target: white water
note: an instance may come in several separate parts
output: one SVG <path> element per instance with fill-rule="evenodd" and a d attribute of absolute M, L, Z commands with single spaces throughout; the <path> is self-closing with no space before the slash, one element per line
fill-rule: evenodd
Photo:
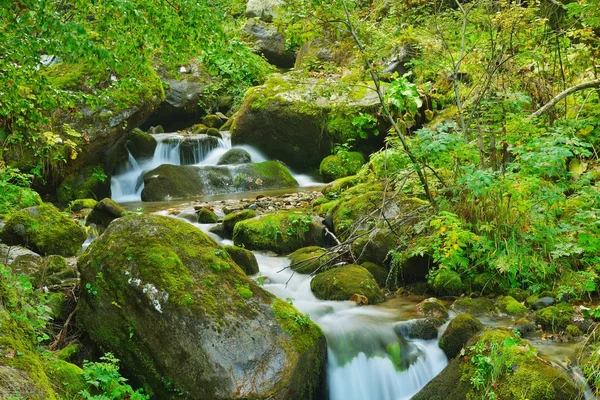
<path fill-rule="evenodd" d="M 143 174 L 164 164 L 179 165 L 192 165 L 197 166 L 216 165 L 222 155 L 232 148 L 230 132 L 226 131 L 221 131 L 223 138 L 218 140 L 215 148 L 214 140 L 204 135 L 182 135 L 177 133 L 153 134 L 158 143 L 152 158 L 136 160 L 129 151 L 128 162 L 119 168 L 117 173 L 111 178 L 111 187 L 112 199 L 120 203 L 141 201 L 141 194 L 143 187 Z M 243 145 L 234 147 L 246 150 L 251 155 L 251 159 L 254 163 L 266 161 L 268 159 L 252 146 Z M 319 185 L 307 175 L 299 175 L 291 173 L 298 182 L 300 187 L 305 187 Z M 182 144 L 187 147 L 182 149 Z"/>
<path fill-rule="evenodd" d="M 309 315 L 311 319 L 321 327 L 327 337 L 328 345 L 328 366 L 327 377 L 330 400 L 408 400 L 447 365 L 448 361 L 442 350 L 438 347 L 437 340 L 409 340 L 398 335 L 396 327 L 400 321 L 409 319 L 400 310 L 378 306 L 359 306 L 349 301 L 328 301 L 318 300 L 310 290 L 311 277 L 307 275 L 294 274 L 288 268 L 290 259 L 261 252 L 254 252 L 258 261 L 260 270 L 259 274 L 251 278 L 263 277 L 265 289 L 279 297 L 291 301 L 298 310 Z M 386 351 L 386 345 L 402 344 L 402 359 L 413 359 L 412 364 L 404 371 L 397 370 Z M 222 244 L 232 244 L 231 240 L 224 240 L 207 231 L 214 225 L 192 223 L 197 227 Z M 160 214 L 167 215 L 167 211 Z"/>

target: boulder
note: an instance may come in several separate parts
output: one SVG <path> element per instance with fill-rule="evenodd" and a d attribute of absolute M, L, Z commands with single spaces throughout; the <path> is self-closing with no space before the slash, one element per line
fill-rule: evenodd
<path fill-rule="evenodd" d="M 351 152 L 341 151 L 336 154 L 325 157 L 321 162 L 319 168 L 319 172 L 324 182 L 330 182 L 337 179 L 353 175 L 357 173 L 365 162 L 364 156 L 359 152 Z"/>
<path fill-rule="evenodd" d="M 452 307 L 456 312 L 478 316 L 487 315 L 493 311 L 494 303 L 492 300 L 484 297 L 476 298 L 472 298 L 467 297 L 458 299 L 453 303 Z"/>
<path fill-rule="evenodd" d="M 254 146 L 269 158 L 281 160 L 297 171 L 304 172 L 318 168 L 321 161 L 330 154 L 334 145 L 344 143 L 349 139 L 356 139 L 356 148 L 365 154 L 381 147 L 383 135 L 375 136 L 372 129 L 366 139 L 361 138 L 360 134 L 352 123 L 353 119 L 362 114 L 376 115 L 380 102 L 374 91 L 369 89 L 373 83 L 361 82 L 354 85 L 341 84 L 339 76 L 320 78 L 305 77 L 289 73 L 285 75 L 275 75 L 268 79 L 263 85 L 252 88 L 246 92 L 243 103 L 235 117 L 231 127 L 232 144 L 248 144 Z"/>
<path fill-rule="evenodd" d="M 337 267 L 316 275 L 311 282 L 311 290 L 316 297 L 323 300 L 349 300 L 352 296 L 356 294 L 364 296 L 368 298 L 370 304 L 376 304 L 384 301 L 383 293 L 379 287 L 372 274 L 364 268 L 357 265 L 344 265 L 346 266 Z"/>
<path fill-rule="evenodd" d="M 224 246 L 224 248 L 227 253 L 236 264 L 241 267 L 244 272 L 248 275 L 253 275 L 259 273 L 259 265 L 255 256 L 252 252 L 243 248 L 236 246 Z"/>
<path fill-rule="evenodd" d="M 385 265 L 389 251 L 394 250 L 397 245 L 397 239 L 389 229 L 375 229 L 369 234 L 358 237 L 352 244 L 352 252 L 359 262 L 372 262 L 379 265 Z"/>
<path fill-rule="evenodd" d="M 438 375 L 425 386 L 412 400 L 459 400 L 489 397 L 492 392 L 497 399 L 517 399 L 526 398 L 530 400 L 565 400 L 579 398 L 579 390 L 568 376 L 561 371 L 553 367 L 551 363 L 540 358 L 532 345 L 516 336 L 511 332 L 500 329 L 489 329 L 473 338 L 465 347 L 465 353 L 456 358 Z M 472 382 L 481 377 L 474 362 L 475 356 L 488 361 L 489 368 L 497 368 L 498 373 L 493 375 L 485 374 L 483 386 L 478 389 Z"/>
<path fill-rule="evenodd" d="M 535 322 L 545 330 L 553 332 L 561 332 L 570 324 L 574 311 L 572 306 L 567 303 L 561 303 L 554 306 L 547 307 L 537 311 L 535 318 Z"/>
<path fill-rule="evenodd" d="M 217 163 L 217 165 L 230 165 L 250 163 L 252 161 L 251 156 L 246 150 L 239 148 L 232 148 L 225 153 L 221 157 Z"/>
<path fill-rule="evenodd" d="M 110 223 L 112 221 L 123 216 L 125 212 L 124 208 L 110 198 L 106 198 L 98 202 L 87 217 L 86 221 L 86 225 L 95 224 L 99 226 L 107 227 Z"/>
<path fill-rule="evenodd" d="M 498 310 L 503 314 L 520 317 L 526 315 L 528 311 L 527 307 L 513 298 L 512 296 L 501 296 L 496 299 L 495 304 Z"/>
<path fill-rule="evenodd" d="M 355 44 L 354 40 L 348 35 L 340 38 L 339 35 L 331 35 L 324 32 L 322 35 L 302 45 L 297 53 L 294 68 L 314 71 L 319 70 L 328 65 L 334 65 L 342 67 L 346 67 L 353 60 L 355 55 L 353 47 Z"/>
<path fill-rule="evenodd" d="M 216 223 L 218 222 L 218 218 L 217 216 L 213 211 L 208 208 L 204 207 L 202 207 L 196 211 L 197 217 L 195 222 L 197 222 L 201 224 L 209 224 Z"/>
<path fill-rule="evenodd" d="M 125 146 L 136 160 L 152 158 L 156 149 L 157 145 L 157 141 L 151 134 L 145 133 L 139 129 L 135 129 L 127 135 Z"/>
<path fill-rule="evenodd" d="M 435 276 L 431 285 L 433 290 L 436 295 L 459 296 L 463 290 L 463 286 L 462 281 L 459 274 L 456 272 L 446 268 L 440 268 Z"/>
<path fill-rule="evenodd" d="M 253 44 L 255 51 L 261 54 L 273 65 L 283 68 L 289 68 L 293 67 L 295 59 L 295 53 L 286 49 L 285 42 L 285 36 L 273 25 L 258 19 L 251 18 L 247 20 L 243 30 L 243 36 L 245 40 Z"/>
<path fill-rule="evenodd" d="M 449 359 L 454 358 L 459 354 L 461 350 L 471 337 L 483 329 L 483 325 L 480 321 L 468 314 L 460 314 L 452 320 L 440 339 L 439 346 L 444 352 Z"/>
<path fill-rule="evenodd" d="M 245 14 L 246 18 L 259 18 L 263 21 L 268 22 L 272 22 L 277 15 L 279 9 L 284 2 L 281 0 L 248 0 L 246 7 Z"/>
<path fill-rule="evenodd" d="M 426 317 L 431 317 L 441 319 L 447 319 L 449 315 L 446 307 L 443 302 L 433 297 L 421 301 L 415 308 L 417 313 Z"/>
<path fill-rule="evenodd" d="M 184 198 L 196 196 L 241 192 L 245 191 L 290 188 L 297 187 L 298 183 L 289 172 L 281 163 L 274 161 L 268 161 L 260 163 L 237 165 L 233 167 L 223 166 L 185 166 L 164 164 L 153 170 L 144 173 L 144 188 L 141 195 L 142 201 L 161 201 L 174 198 Z"/>
<path fill-rule="evenodd" d="M 223 122 L 220 117 L 214 114 L 209 114 L 211 115 L 204 116 L 202 119 L 202 124 L 205 126 L 209 128 L 213 128 L 217 129 L 221 127 L 223 124 Z"/>
<path fill-rule="evenodd" d="M 547 296 L 549 297 L 544 297 L 537 299 L 533 302 L 532 308 L 535 310 L 540 310 L 547 307 L 551 306 L 556 302 L 554 298 L 555 297 L 551 297 Z"/>
<path fill-rule="evenodd" d="M 87 237 L 85 230 L 63 214 L 51 204 L 45 203 L 38 206 L 26 208 L 11 215 L 0 233 L 0 240 L 9 245 L 21 245 L 43 255 L 54 254 L 66 256 L 72 256 L 78 253 Z"/>
<path fill-rule="evenodd" d="M 361 264 L 362 267 L 366 269 L 372 274 L 379 286 L 383 288 L 386 287 L 387 279 L 389 274 L 389 270 L 377 264 L 368 261 Z"/>
<path fill-rule="evenodd" d="M 415 339 L 430 340 L 437 339 L 438 335 L 437 327 L 441 325 L 441 321 L 434 318 L 424 318 L 410 321 L 399 324 L 395 328 L 401 335 L 403 337 L 410 339 Z"/>
<path fill-rule="evenodd" d="M 181 220 L 157 215 L 130 215 L 114 221 L 99 239 L 93 242 L 79 261 L 82 291 L 76 319 L 93 342 L 105 351 L 111 351 L 120 359 L 125 372 L 136 379 L 153 398 L 168 399 L 189 398 L 232 399 L 254 398 L 291 399 L 316 399 L 323 388 L 327 360 L 325 337 L 319 328 L 287 302 L 275 298 L 252 282 L 221 246 L 193 226 Z"/>
<path fill-rule="evenodd" d="M 68 207 L 64 210 L 70 212 L 79 212 L 86 209 L 90 210 L 94 208 L 98 202 L 94 199 L 78 199 L 71 202 L 70 202 Z"/>
<path fill-rule="evenodd" d="M 298 249 L 288 256 L 290 260 L 290 269 L 301 274 L 309 274 L 323 272 L 332 267 L 331 262 L 332 256 L 328 254 L 326 249 L 318 246 L 309 246 Z"/>
<path fill-rule="evenodd" d="M 324 244 L 324 228 L 317 218 L 298 212 L 279 212 L 272 214 L 264 215 L 254 219 L 248 219 L 238 222 L 235 226 L 233 232 L 233 240 L 236 245 L 240 245 L 252 250 L 269 250 L 279 254 L 288 254 L 300 248 L 308 246 L 318 246 Z"/>
<path fill-rule="evenodd" d="M 94 198 L 94 199 L 110 197 L 111 193 L 110 183 L 111 179 L 100 165 L 86 167 L 68 176 L 64 179 L 57 189 L 56 196 L 60 203 L 67 204 L 74 200 L 79 199 Z"/>
<path fill-rule="evenodd" d="M 253 210 L 240 210 L 231 212 L 224 217 L 223 222 L 223 226 L 225 230 L 229 236 L 233 235 L 234 228 L 237 223 L 244 220 L 249 219 L 255 218 L 258 214 Z"/>

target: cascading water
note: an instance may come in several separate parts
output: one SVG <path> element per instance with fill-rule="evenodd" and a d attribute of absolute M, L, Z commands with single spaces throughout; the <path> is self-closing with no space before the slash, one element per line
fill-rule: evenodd
<path fill-rule="evenodd" d="M 182 135 L 177 133 L 153 134 L 157 142 L 157 146 L 151 158 L 136 160 L 129 151 L 128 161 L 122 166 L 118 170 L 111 180 L 112 199 L 120 203 L 140 201 L 144 183 L 143 178 L 144 173 L 165 164 L 180 165 L 194 165 L 199 166 L 216 165 L 222 155 L 232 148 L 230 132 L 222 131 L 222 138 L 205 135 Z M 262 162 L 267 160 L 260 152 L 250 146 L 234 146 L 246 150 L 251 156 L 252 162 Z M 299 175 L 293 174 L 301 187 L 312 186 L 318 184 L 306 175 Z"/>

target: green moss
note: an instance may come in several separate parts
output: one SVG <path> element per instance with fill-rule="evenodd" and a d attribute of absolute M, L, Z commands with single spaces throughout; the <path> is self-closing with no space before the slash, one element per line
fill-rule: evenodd
<path fill-rule="evenodd" d="M 442 295 L 457 296 L 461 294 L 463 290 L 463 286 L 462 281 L 459 274 L 456 272 L 446 268 L 441 268 L 443 269 L 439 269 L 431 285 L 434 292 L 438 295 Z"/>
<path fill-rule="evenodd" d="M 574 312 L 573 308 L 567 303 L 561 303 L 557 305 L 548 307 L 537 311 L 535 318 L 536 324 L 541 325 L 544 330 L 555 332 L 563 331 L 569 324 Z"/>
<path fill-rule="evenodd" d="M 530 292 L 529 291 L 518 288 L 513 288 L 508 291 L 508 295 L 513 297 L 516 300 L 520 302 L 525 302 L 528 297 L 530 296 Z"/>
<path fill-rule="evenodd" d="M 386 345 L 386 351 L 394 366 L 397 371 L 402 371 L 406 369 L 405 365 L 403 363 L 402 353 L 402 349 L 399 343 L 394 343 Z"/>
<path fill-rule="evenodd" d="M 451 321 L 439 342 L 439 346 L 449 358 L 453 358 L 457 356 L 463 347 L 468 341 L 472 337 L 483 328 L 483 324 L 478 320 L 468 314 L 460 314 Z"/>
<path fill-rule="evenodd" d="M 197 217 L 197 222 L 201 224 L 209 224 L 216 223 L 218 222 L 218 218 L 216 214 L 212 211 L 205 207 L 203 207 L 196 211 Z"/>
<path fill-rule="evenodd" d="M 581 330 L 575 325 L 569 324 L 565 329 L 565 333 L 570 336 L 575 337 L 581 336 L 583 334 Z"/>
<path fill-rule="evenodd" d="M 507 314 L 513 316 L 524 316 L 528 311 L 527 307 L 516 300 L 511 296 L 504 296 L 498 298 L 496 302 L 497 306 L 502 313 Z"/>
<path fill-rule="evenodd" d="M 196 124 L 192 126 L 191 133 L 194 134 L 206 134 L 207 130 L 209 129 L 206 125 L 202 124 Z"/>
<path fill-rule="evenodd" d="M 296 310 L 294 306 L 281 299 L 275 299 L 272 304 L 271 307 L 276 319 L 283 330 L 291 336 L 294 349 L 299 352 L 307 351 L 316 347 L 323 336 L 321 329 L 305 315 Z"/>
<path fill-rule="evenodd" d="M 355 175 L 365 162 L 365 160 L 362 154 L 358 152 L 341 152 L 324 158 L 321 163 L 319 169 L 321 176 L 325 182 L 333 181 L 334 180 L 345 177 Z"/>
<path fill-rule="evenodd" d="M 253 210 L 248 210 L 235 211 L 228 214 L 224 217 L 223 221 L 223 225 L 227 233 L 231 235 L 233 233 L 235 225 L 239 222 L 248 219 L 255 218 L 258 214 Z"/>
<path fill-rule="evenodd" d="M 481 295 L 488 295 L 501 293 L 500 277 L 496 274 L 488 273 L 482 273 L 475 276 L 471 283 L 473 291 Z"/>
<path fill-rule="evenodd" d="M 202 118 L 202 124 L 208 127 L 209 128 L 220 128 L 223 124 L 222 120 L 216 115 L 212 114 L 206 116 Z"/>
<path fill-rule="evenodd" d="M 531 295 L 526 298 L 525 302 L 528 307 L 531 307 L 539 300 L 540 296 L 538 295 Z"/>
<path fill-rule="evenodd" d="M 47 77 L 51 85 L 57 88 L 65 90 L 82 90 L 84 86 L 94 86 L 100 82 L 107 79 L 111 72 L 110 70 L 105 70 L 99 67 L 93 65 L 79 64 L 69 64 L 62 62 L 48 68 L 43 69 L 41 73 Z"/>
<path fill-rule="evenodd" d="M 279 182 L 281 187 L 291 188 L 294 187 L 298 187 L 298 183 L 285 166 L 281 163 L 277 161 L 266 161 L 264 162 L 252 164 L 252 168 L 256 171 L 255 174 L 265 181 L 269 180 Z"/>
<path fill-rule="evenodd" d="M 309 246 L 297 250 L 289 255 L 290 261 L 290 268 L 294 271 L 301 274 L 311 274 L 318 270 L 318 272 L 324 272 L 332 266 L 329 263 L 331 256 L 327 254 L 327 250 L 317 246 Z"/>
<path fill-rule="evenodd" d="M 248 299 L 252 297 L 253 296 L 253 292 L 246 286 L 239 286 L 237 290 L 241 298 L 242 297 L 244 299 Z"/>
<path fill-rule="evenodd" d="M 483 315 L 491 313 L 493 306 L 493 300 L 483 297 L 479 298 L 462 298 L 458 299 L 454 302 L 453 307 L 457 312 L 464 313 L 474 315 Z"/>
<path fill-rule="evenodd" d="M 301 212 L 279 212 L 274 214 L 264 215 L 256 219 L 248 219 L 238 222 L 235 226 L 233 233 L 233 240 L 236 245 L 242 245 L 246 248 L 256 250 L 270 250 L 280 254 L 288 254 L 302 247 L 313 245 L 318 245 L 323 243 L 323 226 L 312 220 L 313 218 Z"/>
<path fill-rule="evenodd" d="M 70 344 L 66 346 L 57 352 L 55 354 L 58 359 L 66 361 L 71 361 L 75 359 L 79 351 L 81 346 L 79 344 L 73 343 L 75 344 Z"/>
<path fill-rule="evenodd" d="M 56 193 L 58 201 L 64 204 L 67 204 L 76 199 L 86 199 L 91 198 L 95 199 L 109 197 L 110 193 L 110 178 L 101 166 L 97 165 L 84 168 L 66 177 L 59 186 Z"/>
<path fill-rule="evenodd" d="M 120 205 L 111 199 L 109 198 L 104 198 L 94 207 L 86 219 L 86 224 L 94 224 L 106 227 L 115 219 L 123 216 L 126 210 Z"/>
<path fill-rule="evenodd" d="M 42 204 L 42 201 L 38 193 L 30 189 L 6 183 L 3 183 L 0 187 L 0 219 L 4 216 L 12 212 L 20 210 L 24 208 L 30 207 Z"/>
<path fill-rule="evenodd" d="M 63 310 L 66 299 L 65 293 L 61 292 L 52 292 L 47 295 L 47 305 L 50 309 L 49 314 L 52 318 L 56 320 L 61 318 L 63 314 Z"/>
<path fill-rule="evenodd" d="M 224 249 L 231 258 L 236 264 L 242 268 L 247 275 L 253 275 L 259 273 L 259 266 L 255 256 L 251 251 L 235 246 L 224 246 Z"/>
<path fill-rule="evenodd" d="M 92 209 L 96 206 L 97 202 L 97 200 L 93 199 L 76 199 L 69 203 L 69 205 L 66 209 L 65 211 L 72 212 L 78 212 L 84 209 Z"/>
<path fill-rule="evenodd" d="M 45 203 L 39 206 L 27 208 L 13 214 L 0 233 L 0 238 L 8 245 L 23 245 L 40 254 L 57 254 L 65 256 L 76 255 L 87 236 L 86 231 L 69 218 L 60 213 L 53 205 Z"/>
<path fill-rule="evenodd" d="M 372 262 L 367 262 L 361 263 L 361 266 L 371 273 L 376 281 L 380 287 L 386 287 L 386 282 L 389 272 L 386 268 Z"/>
<path fill-rule="evenodd" d="M 356 265 L 346 265 L 344 266 L 335 268 L 316 275 L 311 282 L 311 289 L 317 298 L 325 300 L 348 300 L 355 294 L 364 296 L 368 298 L 370 304 L 376 304 L 382 302 L 384 299 L 383 293 L 371 273 L 364 268 Z"/>
<path fill-rule="evenodd" d="M 127 136 L 127 148 L 134 158 L 139 160 L 140 159 L 151 158 L 154 154 L 155 150 L 157 146 L 157 142 L 155 138 L 150 134 L 144 132 L 136 128 L 130 132 Z"/>
<path fill-rule="evenodd" d="M 337 179 L 326 186 L 322 189 L 322 193 L 328 198 L 337 198 L 346 190 L 354 186 L 359 183 L 360 179 L 356 175 L 352 175 Z"/>
<path fill-rule="evenodd" d="M 84 399 L 79 394 L 81 391 L 90 390 L 90 385 L 86 381 L 81 368 L 74 364 L 58 359 L 56 360 L 50 360 L 45 362 L 45 369 L 52 383 L 52 385 L 57 394 L 62 398 L 69 399 Z"/>

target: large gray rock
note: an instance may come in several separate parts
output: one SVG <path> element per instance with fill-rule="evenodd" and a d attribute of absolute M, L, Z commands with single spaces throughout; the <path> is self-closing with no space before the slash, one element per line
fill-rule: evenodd
<path fill-rule="evenodd" d="M 243 164 L 232 166 L 178 166 L 165 164 L 144 174 L 144 188 L 141 195 L 142 201 L 160 201 L 168 199 L 239 192 L 257 190 L 263 190 L 298 187 L 298 183 L 289 172 L 281 163 L 274 161 L 267 161 L 262 163 L 250 164 Z"/>
<path fill-rule="evenodd" d="M 105 351 L 111 351 L 119 358 L 127 374 L 134 377 L 154 398 L 161 399 L 317 399 L 322 393 L 327 361 L 325 337 L 317 326 L 310 321 L 300 324 L 296 321 L 302 317 L 292 305 L 271 295 L 252 282 L 219 245 L 199 230 L 184 221 L 157 215 L 134 215 L 116 220 L 79 260 L 81 279 L 82 292 L 76 319 L 93 341 Z"/>
<path fill-rule="evenodd" d="M 284 68 L 289 68 L 293 67 L 295 59 L 294 52 L 286 50 L 285 45 L 285 36 L 277 30 L 275 26 L 257 19 L 247 19 L 243 32 L 245 39 L 253 44 L 257 52 L 262 55 L 272 64 Z"/>
<path fill-rule="evenodd" d="M 266 22 L 271 22 L 277 17 L 279 9 L 284 2 L 281 0 L 248 0 L 246 7 L 245 16 L 248 18 L 258 18 Z"/>

